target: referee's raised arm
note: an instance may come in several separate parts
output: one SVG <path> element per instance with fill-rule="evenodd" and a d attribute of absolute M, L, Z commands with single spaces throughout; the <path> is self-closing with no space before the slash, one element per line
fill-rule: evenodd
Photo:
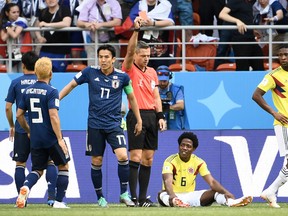
<path fill-rule="evenodd" d="M 134 31 L 128 43 L 127 52 L 125 56 L 125 58 L 122 65 L 122 70 L 123 68 L 127 69 L 124 71 L 131 69 L 133 62 L 133 60 L 136 48 L 138 41 L 138 37 L 141 25 L 141 24 L 143 21 L 144 20 L 140 17 L 136 17 L 134 21 Z"/>

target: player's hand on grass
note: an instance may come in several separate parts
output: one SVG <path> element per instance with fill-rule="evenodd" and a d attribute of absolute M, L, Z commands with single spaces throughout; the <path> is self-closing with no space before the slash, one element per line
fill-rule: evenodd
<path fill-rule="evenodd" d="M 186 208 L 190 206 L 189 204 L 183 201 L 177 197 L 175 197 L 170 201 L 171 198 L 169 198 L 169 202 L 172 202 L 172 205 L 175 207 L 179 207 Z"/>

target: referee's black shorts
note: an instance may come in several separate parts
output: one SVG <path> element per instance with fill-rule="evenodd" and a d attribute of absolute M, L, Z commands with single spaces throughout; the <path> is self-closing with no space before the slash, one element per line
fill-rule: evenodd
<path fill-rule="evenodd" d="M 134 114 L 132 110 L 129 110 L 129 111 L 126 118 L 127 127 L 128 139 L 128 150 L 138 149 L 157 150 L 158 146 L 158 123 L 155 110 L 140 110 L 140 114 L 142 119 L 142 133 L 136 137 L 134 133 L 136 123 L 137 121 Z"/>

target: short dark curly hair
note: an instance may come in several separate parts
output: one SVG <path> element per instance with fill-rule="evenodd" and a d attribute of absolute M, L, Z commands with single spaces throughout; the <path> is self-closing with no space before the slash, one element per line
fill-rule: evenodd
<path fill-rule="evenodd" d="M 193 143 L 194 150 L 195 149 L 197 148 L 199 144 L 198 140 L 197 135 L 192 132 L 184 132 L 179 136 L 178 140 L 178 144 L 180 145 L 182 141 L 182 140 L 186 138 L 191 140 Z"/>

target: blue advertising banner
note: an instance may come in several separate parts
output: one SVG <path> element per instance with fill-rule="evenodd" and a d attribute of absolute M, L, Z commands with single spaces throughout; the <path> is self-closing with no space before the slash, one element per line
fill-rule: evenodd
<path fill-rule="evenodd" d="M 190 129 L 206 129 L 210 130 L 229 129 L 272 129 L 273 118 L 260 108 L 251 98 L 256 87 L 262 79 L 266 72 L 254 72 L 194 72 L 196 73 L 186 72 L 175 73 L 171 81 L 177 84 L 184 86 L 185 98 L 185 103 Z M 60 102 L 60 116 L 62 129 L 67 130 L 86 130 L 88 111 L 88 95 L 87 84 L 76 88 L 66 97 Z M 1 88 L 0 95 L 0 131 L 6 131 L 9 127 L 5 114 L 5 100 L 11 80 L 22 74 L 0 74 L 0 84 Z M 53 73 L 52 85 L 60 91 L 65 85 L 71 81 L 75 73 Z M 270 91 L 265 97 L 269 104 L 272 104 Z M 125 95 L 123 95 L 123 100 L 127 105 L 127 100 Z"/>
<path fill-rule="evenodd" d="M 194 153 L 206 161 L 209 169 L 214 177 L 237 197 L 244 195 L 252 195 L 255 201 L 262 201 L 259 197 L 263 189 L 267 188 L 277 176 L 283 164 L 283 158 L 279 157 L 276 139 L 273 130 L 235 130 L 195 130 L 199 140 L 199 146 Z M 70 150 L 71 157 L 70 168 L 70 181 L 65 202 L 72 203 L 96 203 L 96 195 L 90 177 L 90 157 L 85 156 L 85 149 L 86 131 L 70 130 L 65 130 L 63 133 Z M 14 174 L 15 162 L 12 161 L 11 156 L 13 145 L 8 139 L 8 131 L 0 132 L 0 203 L 14 203 L 17 196 L 17 193 L 14 181 Z M 156 152 L 153 164 L 148 194 L 155 202 L 157 194 L 161 189 L 161 172 L 163 161 L 170 155 L 178 152 L 178 145 L 177 140 L 182 131 L 166 131 L 159 134 L 159 148 Z M 119 199 L 120 187 L 117 174 L 117 162 L 113 153 L 109 145 L 107 145 L 102 168 L 103 172 L 103 190 L 108 202 L 118 203 Z M 30 192 L 29 203 L 45 203 L 47 198 L 47 185 L 44 175 Z M 287 201 L 288 195 L 288 185 L 286 184 L 280 188 L 278 193 L 279 201 Z M 208 189 L 207 184 L 198 175 L 196 189 Z M 32 167 L 28 161 L 28 168 L 26 171 Z"/>

